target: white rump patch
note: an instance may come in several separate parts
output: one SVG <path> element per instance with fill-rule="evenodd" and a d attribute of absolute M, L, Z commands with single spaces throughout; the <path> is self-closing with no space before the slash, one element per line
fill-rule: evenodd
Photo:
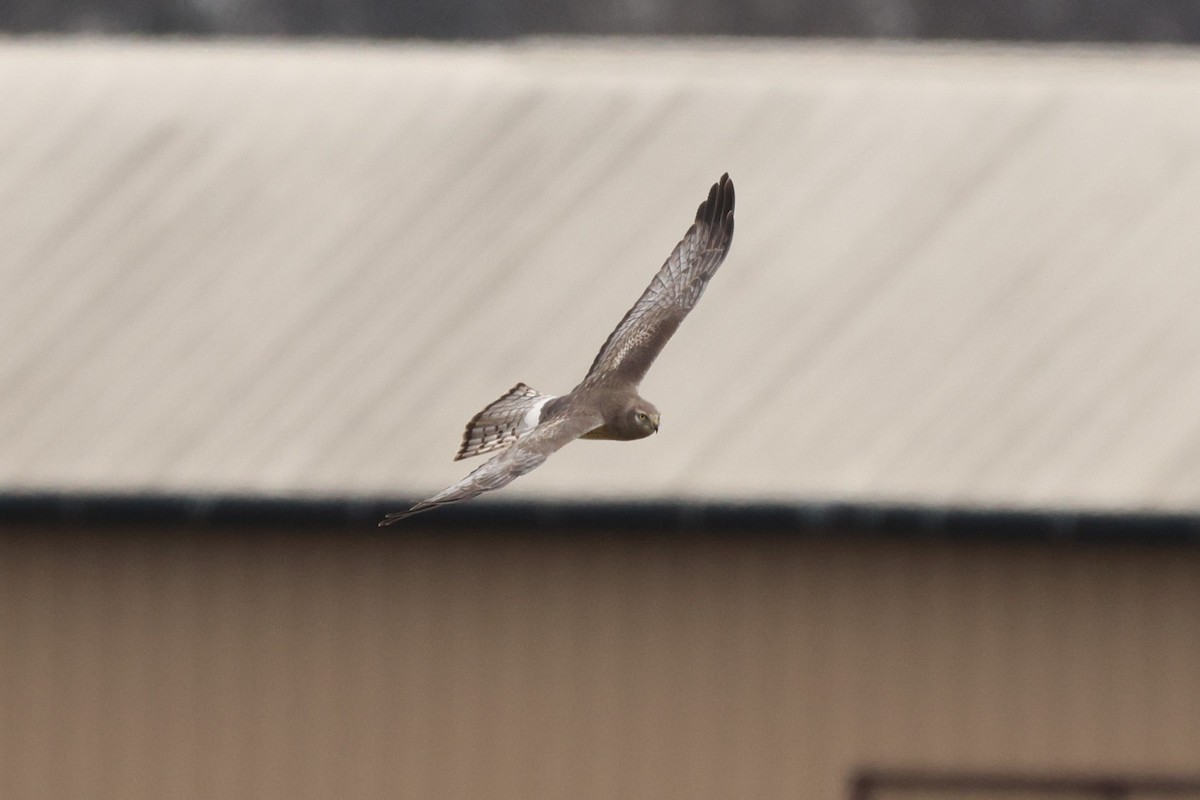
<path fill-rule="evenodd" d="M 519 433 L 522 434 L 536 427 L 539 422 L 542 409 L 545 405 L 553 397 L 544 395 L 539 395 L 537 401 L 529 409 L 525 414 L 522 422 L 519 427 Z"/>

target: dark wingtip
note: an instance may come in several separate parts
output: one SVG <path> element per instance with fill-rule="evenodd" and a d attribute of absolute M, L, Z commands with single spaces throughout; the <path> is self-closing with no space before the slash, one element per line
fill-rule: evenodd
<path fill-rule="evenodd" d="M 392 512 L 385 515 L 383 519 L 378 523 L 378 527 L 386 527 L 421 512 L 427 508 L 422 508 L 422 504 L 419 504 L 405 511 Z"/>
<path fill-rule="evenodd" d="M 726 171 L 717 182 L 712 185 L 705 201 L 701 203 L 697 210 L 696 222 L 715 225 L 719 222 L 725 222 L 731 224 L 735 201 L 734 185 Z"/>
<path fill-rule="evenodd" d="M 444 504 L 440 502 L 421 501 L 407 510 L 388 513 L 384 517 L 378 524 L 378 527 L 385 527 L 420 513 L 431 510 Z"/>

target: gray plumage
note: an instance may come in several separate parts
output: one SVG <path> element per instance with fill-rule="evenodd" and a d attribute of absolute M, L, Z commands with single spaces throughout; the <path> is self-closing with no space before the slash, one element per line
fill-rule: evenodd
<path fill-rule="evenodd" d="M 389 513 L 379 524 L 385 526 L 422 511 L 465 500 L 501 487 L 542 464 L 553 453 L 576 438 L 629 440 L 647 437 L 658 430 L 660 417 L 656 408 L 637 393 L 638 386 L 659 353 L 704 292 L 705 287 L 729 252 L 734 226 L 734 186 L 727 173 L 710 189 L 707 199 L 699 206 L 694 222 L 634 306 L 625 315 L 599 351 L 583 381 L 568 394 L 558 397 L 541 394 L 520 382 L 469 421 L 456 459 L 502 450 L 457 483 L 405 511 Z"/>

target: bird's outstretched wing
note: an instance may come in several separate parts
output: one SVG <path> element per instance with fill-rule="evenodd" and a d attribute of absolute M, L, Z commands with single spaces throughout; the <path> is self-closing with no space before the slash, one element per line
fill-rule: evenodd
<path fill-rule="evenodd" d="M 604 343 L 580 386 L 593 386 L 609 382 L 636 386 L 690 310 L 695 306 L 709 281 L 728 253 L 734 229 L 734 185 L 726 173 L 711 188 L 707 198 L 699 207 L 694 222 L 645 291 Z"/>
<path fill-rule="evenodd" d="M 542 422 L 537 427 L 523 435 L 503 451 L 478 467 L 457 483 L 405 511 L 389 513 L 378 525 L 386 526 L 415 514 L 441 506 L 470 499 L 482 493 L 503 487 L 518 477 L 538 467 L 552 454 L 571 441 L 603 424 L 603 418 L 597 410 L 568 410 Z"/>

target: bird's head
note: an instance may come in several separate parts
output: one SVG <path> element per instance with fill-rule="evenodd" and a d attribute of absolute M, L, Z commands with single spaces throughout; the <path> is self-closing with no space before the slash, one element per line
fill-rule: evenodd
<path fill-rule="evenodd" d="M 660 413 L 653 405 L 639 398 L 631 404 L 627 412 L 626 425 L 628 430 L 633 434 L 633 438 L 641 438 L 649 436 L 658 431 L 660 422 Z"/>

